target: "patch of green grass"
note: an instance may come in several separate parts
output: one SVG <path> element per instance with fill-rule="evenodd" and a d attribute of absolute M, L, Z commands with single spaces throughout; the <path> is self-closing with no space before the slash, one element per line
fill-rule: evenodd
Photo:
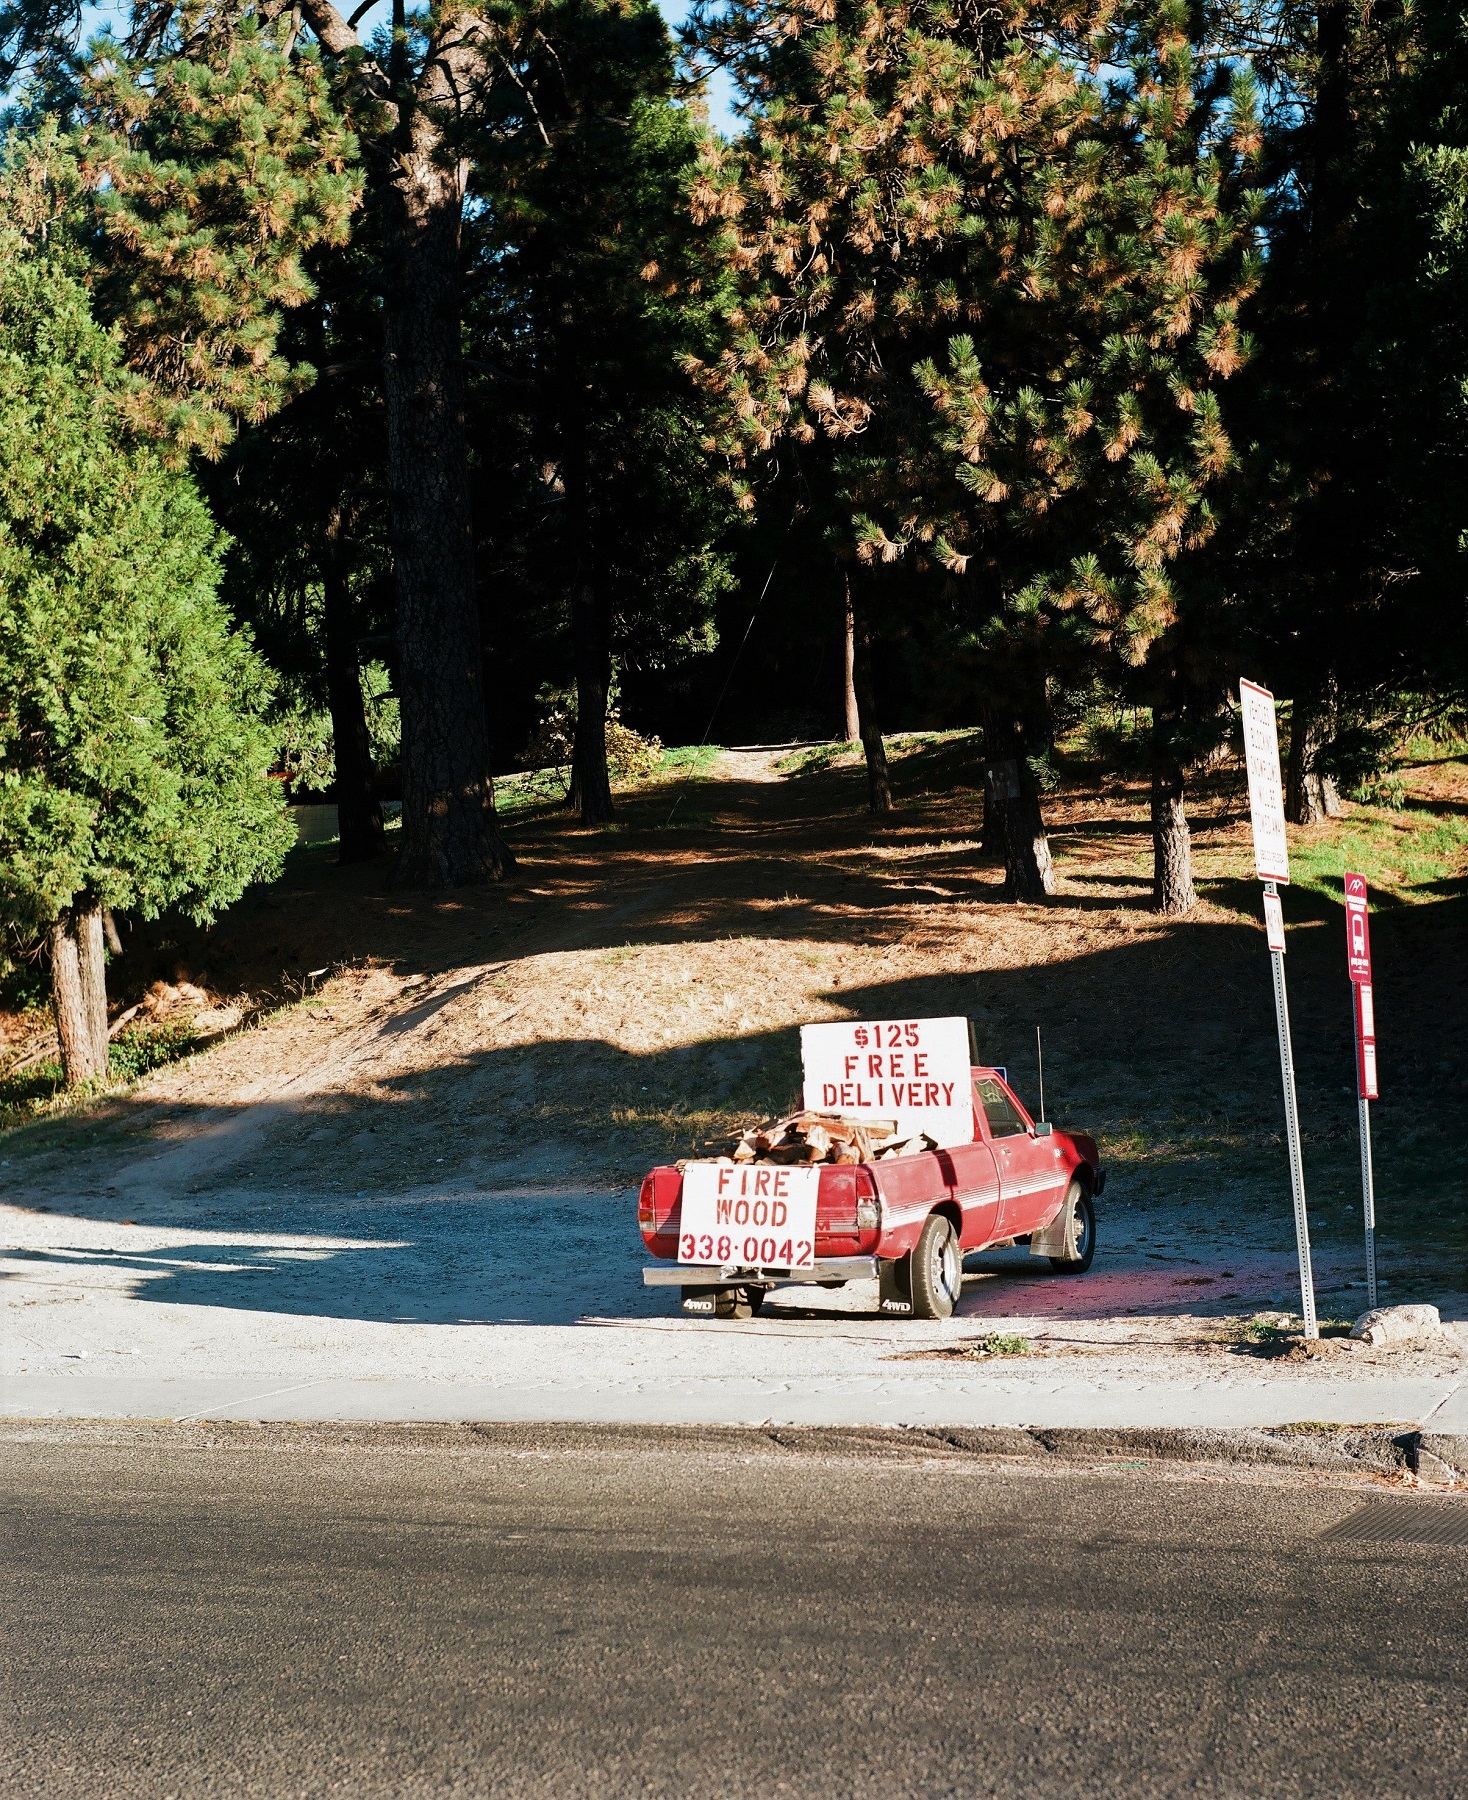
<path fill-rule="evenodd" d="M 1296 1325 L 1292 1318 L 1288 1323 L 1281 1323 L 1279 1314 L 1256 1315 L 1246 1320 L 1230 1321 L 1221 1334 L 1222 1340 L 1241 1346 L 1272 1345 L 1295 1333 Z"/>
<path fill-rule="evenodd" d="M 495 777 L 496 810 L 508 819 L 540 815 L 564 809 L 569 774 L 565 768 L 549 767 L 543 769 L 518 771 Z M 662 749 L 659 764 L 652 774 L 629 780 L 613 776 L 613 791 L 618 794 L 634 794 L 654 783 L 707 777 L 721 752 L 721 746 L 709 744 Z"/>
<path fill-rule="evenodd" d="M 190 1054 L 198 1042 L 198 1034 L 191 1019 L 185 1018 L 123 1031 L 109 1046 L 109 1077 L 111 1081 L 133 1081 L 152 1070 Z"/>
<path fill-rule="evenodd" d="M 987 1333 L 963 1347 L 966 1353 L 976 1357 L 1021 1357 L 1030 1355 L 1034 1349 L 1031 1341 L 1021 1335 L 1000 1333 Z"/>
<path fill-rule="evenodd" d="M 109 1046 L 109 1068 L 106 1077 L 67 1087 L 60 1059 L 47 1059 L 0 1079 L 0 1131 L 44 1117 L 49 1113 L 83 1102 L 117 1086 L 135 1081 L 150 1071 L 187 1055 L 196 1047 L 199 1039 L 191 1020 L 181 1019 L 152 1025 L 137 1026 L 120 1034 Z"/>
<path fill-rule="evenodd" d="M 1402 761 L 1408 764 L 1443 762 L 1468 757 L 1468 737 L 1451 731 L 1446 731 L 1440 736 L 1417 732 L 1401 748 Z"/>
<path fill-rule="evenodd" d="M 62 1069 L 59 1060 L 48 1059 L 0 1079 L 0 1127 L 7 1127 L 44 1114 L 64 1087 Z"/>
<path fill-rule="evenodd" d="M 722 747 L 715 744 L 700 744 L 663 749 L 658 775 L 663 778 L 675 777 L 682 779 L 706 777 L 712 770 L 722 752 Z"/>
<path fill-rule="evenodd" d="M 798 776 L 818 772 L 843 761 L 854 762 L 861 754 L 860 747 L 839 740 L 794 751 L 778 760 L 775 765 L 777 772 L 789 776 Z"/>
<path fill-rule="evenodd" d="M 1421 890 L 1424 899 L 1436 885 L 1468 870 L 1468 818 L 1432 813 L 1429 807 L 1416 805 L 1402 814 L 1378 808 L 1361 808 L 1344 826 L 1321 838 L 1293 833 L 1291 848 L 1291 872 L 1294 885 L 1316 891 L 1336 902 L 1341 898 L 1343 873 L 1348 869 L 1364 875 L 1372 889 L 1406 900 L 1418 897 L 1412 890 Z"/>
<path fill-rule="evenodd" d="M 563 806 L 566 789 L 564 772 L 553 769 L 518 772 L 494 778 L 496 812 L 504 818 L 513 818 L 557 809 Z"/>

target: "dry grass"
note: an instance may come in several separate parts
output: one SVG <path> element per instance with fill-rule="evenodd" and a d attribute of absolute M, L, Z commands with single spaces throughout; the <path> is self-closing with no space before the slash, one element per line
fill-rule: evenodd
<path fill-rule="evenodd" d="M 1273 1016 L 1239 771 L 1227 768 L 1204 783 L 1192 809 L 1202 901 L 1187 921 L 1161 921 L 1147 910 L 1150 869 L 1145 791 L 1083 771 L 1047 801 L 1061 891 L 1049 905 L 1013 906 L 1000 897 L 1000 871 L 978 850 L 979 794 L 973 741 L 954 736 L 896 745 L 897 817 L 878 827 L 863 814 L 863 774 L 849 757 L 780 776 L 771 757 L 729 758 L 713 778 L 695 769 L 670 829 L 671 782 L 625 795 L 616 835 L 581 831 L 549 808 L 520 812 L 511 830 L 521 870 L 503 889 L 436 897 L 396 893 L 385 865 L 340 870 L 326 847 L 297 853 L 281 883 L 237 908 L 211 932 L 136 932 L 118 972 L 137 988 L 181 965 L 221 995 L 278 1001 L 313 967 L 334 971 L 317 994 L 269 1012 L 246 1031 L 77 1119 L 26 1132 L 24 1154 L 41 1162 L 83 1156 L 98 1180 L 123 1144 L 185 1136 L 221 1111 L 282 1094 L 283 1116 L 269 1146 L 217 1178 L 326 1192 L 421 1184 L 426 1177 L 623 1183 L 717 1130 L 787 1108 L 798 1091 L 798 1024 L 812 1019 L 959 1012 L 977 1019 L 982 1050 L 1033 1097 L 1034 1024 L 1044 1028 L 1050 1111 L 1060 1122 L 1095 1130 L 1113 1172 L 1108 1202 L 1245 1211 L 1289 1231 Z M 1397 874 L 1374 924 L 1385 1101 L 1377 1111 L 1379 1191 L 1384 1243 L 1461 1255 L 1468 1244 L 1456 1128 L 1465 1098 L 1464 763 L 1426 760 L 1403 771 L 1415 807 L 1397 815 L 1363 807 L 1295 845 L 1306 881 L 1289 895 L 1291 985 L 1314 1219 L 1321 1239 L 1356 1233 L 1355 1122 L 1339 907 L 1326 896 L 1331 863 L 1376 845 Z M 416 979 L 435 998 L 425 1016 L 397 1032 Z"/>

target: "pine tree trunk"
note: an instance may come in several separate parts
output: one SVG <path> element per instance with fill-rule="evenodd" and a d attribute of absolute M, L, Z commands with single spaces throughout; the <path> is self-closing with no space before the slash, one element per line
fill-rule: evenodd
<path fill-rule="evenodd" d="M 989 774 L 998 717 L 997 710 L 985 703 L 979 708 L 985 748 L 985 772 L 980 833 L 980 847 L 987 854 L 1001 856 L 1008 863 L 1004 806 L 994 781 Z"/>
<path fill-rule="evenodd" d="M 447 887 L 499 878 L 513 863 L 495 820 L 483 683 L 482 650 L 474 582 L 460 322 L 461 171 L 436 122 L 422 107 L 404 103 L 385 200 L 388 266 L 385 290 L 385 369 L 394 564 L 398 603 L 398 679 L 402 722 L 403 846 L 396 879 L 403 886 Z"/>
<path fill-rule="evenodd" d="M 49 942 L 53 1007 L 65 1078 L 69 1086 L 88 1081 L 107 1073 L 108 1057 L 104 940 L 100 903 L 90 902 L 68 910 L 52 925 Z"/>
<path fill-rule="evenodd" d="M 996 792 L 995 785 L 988 777 L 986 767 L 986 777 L 984 782 L 980 831 L 980 849 L 987 854 L 1004 856 L 1006 841 L 1002 804 Z"/>
<path fill-rule="evenodd" d="M 1286 773 L 1285 810 L 1289 822 L 1308 827 L 1340 815 L 1341 805 L 1335 783 L 1321 766 L 1323 755 L 1336 734 L 1336 695 L 1333 680 L 1295 696 Z"/>
<path fill-rule="evenodd" d="M 845 742 L 855 743 L 861 737 L 861 718 L 855 683 L 856 645 L 855 612 L 851 589 L 849 572 L 844 574 L 844 708 Z"/>
<path fill-rule="evenodd" d="M 1151 811 L 1154 857 L 1153 908 L 1164 915 L 1184 915 L 1197 903 L 1192 877 L 1190 833 L 1184 806 L 1185 783 L 1182 767 L 1173 751 L 1163 723 L 1153 723 Z"/>
<path fill-rule="evenodd" d="M 334 510 L 327 523 L 322 564 L 324 642 L 329 711 L 332 719 L 335 763 L 334 787 L 338 814 L 339 862 L 346 864 L 374 860 L 384 849 L 384 832 L 380 805 L 374 790 L 371 752 L 353 624 L 350 593 L 340 554 L 341 518 Z"/>
<path fill-rule="evenodd" d="M 583 825 L 598 825 L 612 820 L 614 811 L 606 749 L 606 725 L 610 679 L 610 659 L 604 611 L 591 584 L 579 579 L 572 589 L 571 611 L 577 699 L 577 714 L 568 807 L 578 812 Z"/>
<path fill-rule="evenodd" d="M 1005 862 L 1007 895 L 1015 901 L 1039 901 L 1055 892 L 1056 881 L 1043 818 L 1039 789 L 1027 760 L 1028 736 L 1023 719 L 1014 715 L 1014 710 L 985 706 L 984 721 L 988 761 L 986 767 L 987 802 L 992 803 Z"/>
<path fill-rule="evenodd" d="M 606 726 L 611 680 L 610 624 L 592 543 L 591 470 L 590 433 L 575 298 L 569 298 L 556 308 L 553 407 L 559 418 L 564 499 L 562 511 L 562 565 L 568 589 L 577 708 L 567 805 L 585 825 L 601 825 L 613 819 L 614 809 L 606 751 Z"/>
<path fill-rule="evenodd" d="M 869 810 L 874 816 L 883 817 L 892 814 L 893 802 L 884 743 L 878 723 L 874 692 L 871 637 L 868 626 L 854 605 L 854 631 L 853 681 L 859 716 L 859 732 L 865 755 L 869 787 Z"/>

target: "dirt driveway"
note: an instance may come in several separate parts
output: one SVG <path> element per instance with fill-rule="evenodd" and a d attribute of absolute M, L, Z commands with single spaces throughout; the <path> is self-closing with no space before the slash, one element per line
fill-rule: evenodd
<path fill-rule="evenodd" d="M 635 797 L 613 834 L 584 833 L 547 814 L 514 827 L 521 872 L 502 890 L 432 898 L 395 893 L 386 868 L 339 870 L 324 849 L 299 853 L 286 877 L 197 940 L 153 946 L 221 994 L 240 994 L 325 967 L 311 994 L 83 1116 L 11 1132 L 0 1144 L 0 1192 L 8 1206 L 12 1370 L 196 1351 L 200 1369 L 311 1337 L 314 1354 L 359 1354 L 350 1333 L 667 1318 L 668 1301 L 641 1288 L 631 1192 L 644 1169 L 725 1123 L 786 1106 L 798 1087 L 797 1025 L 811 1019 L 963 1012 L 977 1018 L 983 1052 L 1029 1091 L 1034 1022 L 1045 1028 L 1052 1115 L 1098 1134 L 1110 1170 L 1099 1262 L 1084 1282 L 1039 1280 L 1021 1252 L 973 1264 L 962 1314 L 1042 1336 L 1194 1341 L 1221 1320 L 1295 1302 L 1268 986 L 1258 932 L 1225 877 L 1185 924 L 1162 923 L 1145 910 L 1145 822 L 1136 796 L 1060 798 L 1052 807 L 1063 892 L 1047 907 L 1010 906 L 974 835 L 979 796 L 949 772 L 931 794 L 910 769 L 896 821 L 875 829 L 858 807 L 859 770 L 782 775 L 778 752 L 741 753 L 689 788 L 670 830 L 668 789 Z M 1361 1311 L 1352 1106 L 1342 1095 L 1332 921 L 1297 913 L 1291 956 L 1323 1314 Z M 1431 1133 L 1450 1134 L 1444 1117 L 1398 1107 L 1380 1118 L 1383 1266 L 1389 1297 L 1461 1304 L 1461 1205 Z M 1444 986 L 1429 964 L 1462 936 L 1460 901 L 1384 914 L 1376 935 L 1383 980 L 1396 983 L 1396 1066 L 1431 1056 Z M 1227 872 L 1243 855 L 1238 799 L 1222 787 L 1197 822 L 1201 866 Z M 862 1293 L 838 1302 L 874 1331 Z M 835 1324 L 789 1317 L 790 1327 L 825 1333 Z"/>

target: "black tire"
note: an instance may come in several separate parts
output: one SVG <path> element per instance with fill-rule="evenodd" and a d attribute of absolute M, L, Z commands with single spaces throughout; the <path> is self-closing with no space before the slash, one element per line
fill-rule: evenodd
<path fill-rule="evenodd" d="M 907 1286 L 912 1300 L 912 1317 L 931 1320 L 945 1319 L 952 1316 L 962 1288 L 962 1254 L 958 1237 L 950 1221 L 940 1213 L 933 1213 L 925 1221 L 917 1244 L 908 1257 Z"/>
<path fill-rule="evenodd" d="M 1091 1267 L 1096 1247 L 1096 1221 L 1094 1204 L 1089 1193 L 1079 1182 L 1072 1184 L 1066 1198 L 1065 1210 L 1074 1212 L 1076 1221 L 1073 1238 L 1077 1253 L 1072 1257 L 1048 1257 L 1050 1265 L 1055 1272 L 1074 1274 L 1084 1273 Z"/>

